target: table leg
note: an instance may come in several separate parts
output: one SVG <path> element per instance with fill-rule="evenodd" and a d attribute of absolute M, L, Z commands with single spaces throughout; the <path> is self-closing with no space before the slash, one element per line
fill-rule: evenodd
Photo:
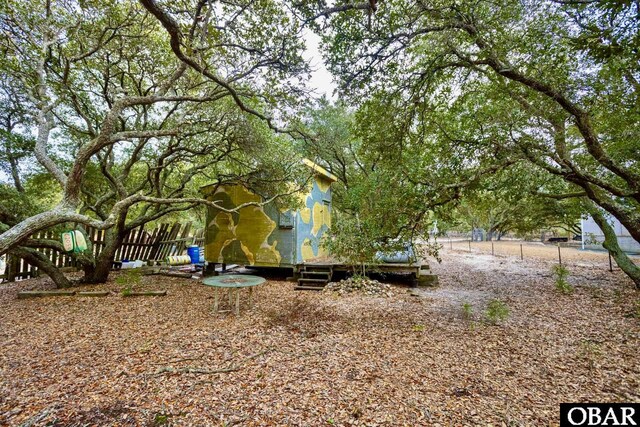
<path fill-rule="evenodd" d="M 239 310 L 240 302 L 239 304 L 240 298 L 239 300 L 240 292 L 240 288 L 237 288 L 236 291 L 236 305 L 235 309 L 236 315 L 237 317 L 239 314 Z"/>
<path fill-rule="evenodd" d="M 218 312 L 219 298 L 218 288 L 216 286 L 214 296 L 214 307 L 213 309 L 215 315 Z"/>
<path fill-rule="evenodd" d="M 249 287 L 249 307 L 252 308 L 253 306 L 253 287 Z"/>

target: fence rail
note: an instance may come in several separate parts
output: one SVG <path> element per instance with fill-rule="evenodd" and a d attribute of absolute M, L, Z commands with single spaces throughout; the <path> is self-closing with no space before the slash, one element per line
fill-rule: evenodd
<path fill-rule="evenodd" d="M 184 254 L 188 245 L 197 245 L 202 246 L 204 242 L 204 230 L 196 230 L 192 232 L 192 222 L 184 224 L 179 223 L 169 224 L 162 224 L 149 231 L 145 230 L 143 226 L 132 230 L 126 234 L 121 244 L 115 252 L 114 260 L 129 260 L 162 261 L 168 256 Z M 38 269 L 20 257 L 7 255 L 4 272 L 0 276 L 0 282 L 9 282 L 40 276 Z M 69 253 L 48 248 L 39 250 L 57 267 L 62 268 L 74 268 L 78 265 Z M 86 231 L 87 238 L 91 243 L 93 254 L 96 258 L 100 254 L 106 245 L 105 231 L 89 227 Z M 52 231 L 45 230 L 30 236 L 34 239 L 60 240 L 59 234 Z"/>

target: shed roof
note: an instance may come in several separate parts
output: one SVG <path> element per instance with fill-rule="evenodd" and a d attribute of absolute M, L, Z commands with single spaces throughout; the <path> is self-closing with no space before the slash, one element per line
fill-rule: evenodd
<path fill-rule="evenodd" d="M 324 168 L 310 160 L 305 158 L 304 160 L 303 158 L 303 163 L 310 168 L 315 172 L 323 176 L 332 182 L 336 182 L 338 179 L 337 177 L 329 172 Z"/>

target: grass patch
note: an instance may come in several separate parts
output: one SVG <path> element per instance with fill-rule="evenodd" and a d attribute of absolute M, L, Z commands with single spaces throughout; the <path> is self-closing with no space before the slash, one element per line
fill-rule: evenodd
<path fill-rule="evenodd" d="M 142 273 L 140 269 L 126 269 L 121 272 L 119 276 L 115 280 L 116 284 L 120 285 L 122 288 L 121 292 L 122 296 L 131 296 L 133 291 L 133 287 L 139 285 L 142 277 Z"/>
<path fill-rule="evenodd" d="M 495 299 L 490 301 L 484 314 L 489 324 L 495 325 L 507 319 L 510 313 L 510 309 L 508 307 L 505 302 Z"/>

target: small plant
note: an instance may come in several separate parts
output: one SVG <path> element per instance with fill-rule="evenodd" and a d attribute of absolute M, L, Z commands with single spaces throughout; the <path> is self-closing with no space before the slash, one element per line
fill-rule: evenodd
<path fill-rule="evenodd" d="M 472 318 L 473 314 L 473 308 L 471 304 L 467 302 L 466 302 L 462 304 L 463 317 L 465 320 L 469 320 Z"/>
<path fill-rule="evenodd" d="M 598 343 L 588 339 L 580 341 L 578 348 L 577 355 L 587 361 L 590 369 L 596 369 L 598 360 L 603 356 L 602 346 Z"/>
<path fill-rule="evenodd" d="M 130 296 L 132 293 L 133 286 L 139 284 L 141 280 L 142 275 L 140 269 L 127 269 L 120 274 L 115 280 L 118 285 L 122 286 L 122 296 Z"/>
<path fill-rule="evenodd" d="M 572 294 L 574 291 L 574 287 L 570 285 L 567 281 L 569 274 L 569 270 L 562 265 L 558 264 L 553 266 L 552 271 L 555 277 L 555 287 L 557 291 L 563 294 Z"/>
<path fill-rule="evenodd" d="M 425 326 L 421 324 L 417 324 L 413 326 L 413 331 L 418 332 L 423 332 L 425 330 Z"/>
<path fill-rule="evenodd" d="M 640 319 L 640 300 L 639 300 L 635 302 L 633 307 L 631 311 L 628 315 L 627 317 L 636 318 L 636 319 Z"/>
<path fill-rule="evenodd" d="M 494 325 L 504 320 L 509 316 L 510 312 L 509 308 L 502 300 L 495 299 L 490 301 L 485 312 L 485 315 L 489 322 Z"/>
<path fill-rule="evenodd" d="M 169 415 L 162 413 L 156 413 L 153 420 L 153 425 L 156 426 L 163 426 L 169 424 Z"/>

